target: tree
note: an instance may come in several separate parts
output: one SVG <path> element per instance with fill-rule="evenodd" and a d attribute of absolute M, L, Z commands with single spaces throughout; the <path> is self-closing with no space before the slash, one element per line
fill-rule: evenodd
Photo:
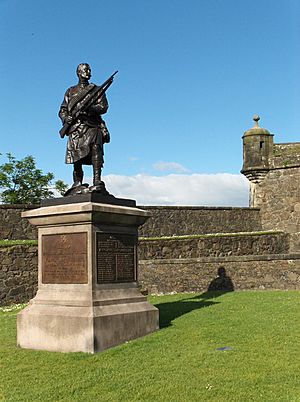
<path fill-rule="evenodd" d="M 9 204 L 35 204 L 39 203 L 41 199 L 50 198 L 54 198 L 54 190 L 57 190 L 61 195 L 66 191 L 67 185 L 61 180 L 56 181 L 51 188 L 51 183 L 54 179 L 53 173 L 44 174 L 41 170 L 36 167 L 36 163 L 34 157 L 29 155 L 18 161 L 11 153 L 7 153 L 8 162 L 0 165 L 0 197 L 2 202 Z"/>
<path fill-rule="evenodd" d="M 65 193 L 68 187 L 68 185 L 61 180 L 57 180 L 55 183 L 55 188 L 58 193 L 62 195 Z"/>

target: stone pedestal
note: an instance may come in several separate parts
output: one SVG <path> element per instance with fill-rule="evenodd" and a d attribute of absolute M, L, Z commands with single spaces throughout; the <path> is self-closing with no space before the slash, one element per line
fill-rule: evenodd
<path fill-rule="evenodd" d="M 125 207 L 117 198 L 114 204 L 96 202 L 85 196 L 84 202 L 77 197 L 74 203 L 55 205 L 54 200 L 47 206 L 25 212 L 21 216 L 28 218 L 30 222 L 38 227 L 39 257 L 38 292 L 25 309 L 17 315 L 17 340 L 19 347 L 64 352 L 84 352 L 95 353 L 158 330 L 158 310 L 146 301 L 146 297 L 139 292 L 137 285 L 137 228 L 148 218 L 149 213 L 135 207 L 134 201 L 127 200 Z"/>

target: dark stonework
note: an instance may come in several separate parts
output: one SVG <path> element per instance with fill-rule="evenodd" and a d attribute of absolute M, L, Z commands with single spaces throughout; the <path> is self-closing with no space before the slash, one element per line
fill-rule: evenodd
<path fill-rule="evenodd" d="M 251 256 L 230 257 L 216 258 L 157 260 L 143 260 L 139 262 L 139 282 L 141 287 L 151 293 L 190 292 L 202 292 L 208 290 L 218 277 L 219 269 L 222 268 L 226 270 L 227 284 L 230 281 L 234 290 L 300 290 L 300 254 L 294 255 L 283 255 L 257 256 L 256 259 Z M 231 289 L 221 289 L 227 291 Z"/>
<path fill-rule="evenodd" d="M 229 233 L 259 231 L 262 229 L 260 219 L 259 208 L 212 207 L 166 206 L 138 206 L 151 212 L 151 218 L 147 220 L 145 224 L 139 229 L 139 235 L 145 237 L 154 237 L 180 235 L 202 234 L 213 233 Z"/>
<path fill-rule="evenodd" d="M 257 125 L 245 133 L 243 137 L 243 148 L 244 160 L 242 172 L 250 180 L 250 206 L 260 208 L 261 223 L 264 230 L 281 230 L 290 234 L 291 244 L 291 250 L 296 252 L 300 250 L 300 216 L 299 218 L 300 207 L 300 143 L 273 143 L 273 136 L 266 130 Z"/>
<path fill-rule="evenodd" d="M 139 261 L 139 285 L 152 293 L 206 291 L 212 282 L 219 277 L 219 268 L 223 267 L 226 271 L 226 276 L 230 279 L 235 290 L 273 289 L 300 290 L 300 254 L 282 254 L 248 255 L 217 257 L 181 258 L 177 259 L 144 259 Z M 0 305 L 8 305 L 18 302 L 27 302 L 35 295 L 37 288 L 37 246 L 21 246 L 0 248 L 1 269 L 0 274 Z"/>
<path fill-rule="evenodd" d="M 38 208 L 38 205 L 8 205 L 2 204 L 0 207 L 0 239 L 17 240 L 24 240 L 26 239 L 33 240 L 37 239 L 37 230 L 34 226 L 30 224 L 28 220 L 21 217 L 21 213 L 30 209 Z"/>
<path fill-rule="evenodd" d="M 299 235 L 300 231 L 300 166 L 293 168 L 288 168 L 271 170 L 262 182 L 255 185 L 254 194 L 254 201 L 256 206 L 260 207 L 263 227 L 267 229 L 283 230 L 291 234 L 291 249 L 294 251 L 300 251 Z"/>
<path fill-rule="evenodd" d="M 139 235 L 147 237 L 197 234 L 210 233 L 229 233 L 258 231 L 262 229 L 260 219 L 260 213 L 259 208 L 208 207 L 153 206 L 139 206 L 139 208 L 150 211 L 152 216 L 146 222 L 139 230 Z M 17 239 L 37 239 L 36 230 L 27 220 L 21 218 L 21 212 L 30 209 L 36 208 L 38 206 L 16 206 L 8 209 L 4 206 L 0 206 L 0 225 L 1 231 L 0 238 Z M 46 206 L 57 205 L 67 203 L 91 202 L 110 203 L 116 205 L 135 206 L 135 201 L 131 200 L 102 196 L 96 193 L 81 195 L 70 197 L 63 197 L 52 199 L 42 201 L 41 206 Z M 4 232 L 7 236 L 1 236 Z"/>
<path fill-rule="evenodd" d="M 38 251 L 37 246 L 19 245 L 9 247 L 0 247 L 0 305 L 8 305 L 16 303 L 28 302 L 35 295 L 37 290 L 38 276 L 37 266 L 38 262 Z"/>
<path fill-rule="evenodd" d="M 264 255 L 289 253 L 289 235 L 281 232 L 270 234 L 253 234 L 249 233 L 244 235 L 235 234 L 231 235 L 204 235 L 196 238 L 184 239 L 176 239 L 139 240 L 139 259 L 143 260 L 166 259 L 188 258 L 211 257 L 242 256 L 240 255 Z"/>
<path fill-rule="evenodd" d="M 300 165 L 300 143 L 279 143 L 274 145 L 272 158 L 270 155 L 271 168 L 284 168 L 296 166 L 299 167 Z"/>
<path fill-rule="evenodd" d="M 136 239 L 135 235 L 111 233 L 97 233 L 97 279 L 98 283 L 132 282 L 136 280 Z"/>
<path fill-rule="evenodd" d="M 88 282 L 87 271 L 87 233 L 68 233 L 64 234 L 60 234 L 42 235 L 42 283 L 47 284 L 83 284 Z"/>

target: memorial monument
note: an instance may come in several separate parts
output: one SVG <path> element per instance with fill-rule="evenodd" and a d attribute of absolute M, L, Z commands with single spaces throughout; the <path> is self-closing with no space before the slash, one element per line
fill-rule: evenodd
<path fill-rule="evenodd" d="M 108 104 L 105 92 L 112 83 L 114 74 L 100 87 L 89 83 L 91 72 L 89 65 L 84 63 L 77 66 L 78 84 L 68 89 L 59 112 L 63 127 L 60 132 L 61 137 L 68 136 L 66 163 L 74 163 L 73 184 L 64 197 L 42 201 L 40 208 L 25 212 L 21 215 L 38 227 L 39 256 L 38 261 L 38 291 L 27 307 L 17 315 L 17 340 L 19 347 L 64 352 L 84 352 L 95 353 L 158 330 L 158 310 L 150 304 L 138 289 L 137 250 L 138 227 L 144 223 L 149 216 L 149 212 L 137 208 L 134 200 L 116 198 L 108 193 L 101 178 L 101 171 L 103 164 L 103 144 L 109 142 L 110 136 L 101 115 L 107 111 Z M 93 166 L 93 185 L 84 184 L 82 166 L 86 164 Z"/>

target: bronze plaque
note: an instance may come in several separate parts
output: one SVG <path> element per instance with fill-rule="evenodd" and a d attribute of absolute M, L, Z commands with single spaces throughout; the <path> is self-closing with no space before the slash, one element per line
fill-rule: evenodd
<path fill-rule="evenodd" d="M 42 283 L 47 284 L 83 284 L 88 282 L 87 265 L 87 233 L 83 232 L 84 233 L 71 233 L 47 235 L 42 235 Z"/>
<path fill-rule="evenodd" d="M 136 280 L 136 236 L 127 234 L 119 234 L 97 233 L 97 279 L 98 283 L 132 282 Z"/>

